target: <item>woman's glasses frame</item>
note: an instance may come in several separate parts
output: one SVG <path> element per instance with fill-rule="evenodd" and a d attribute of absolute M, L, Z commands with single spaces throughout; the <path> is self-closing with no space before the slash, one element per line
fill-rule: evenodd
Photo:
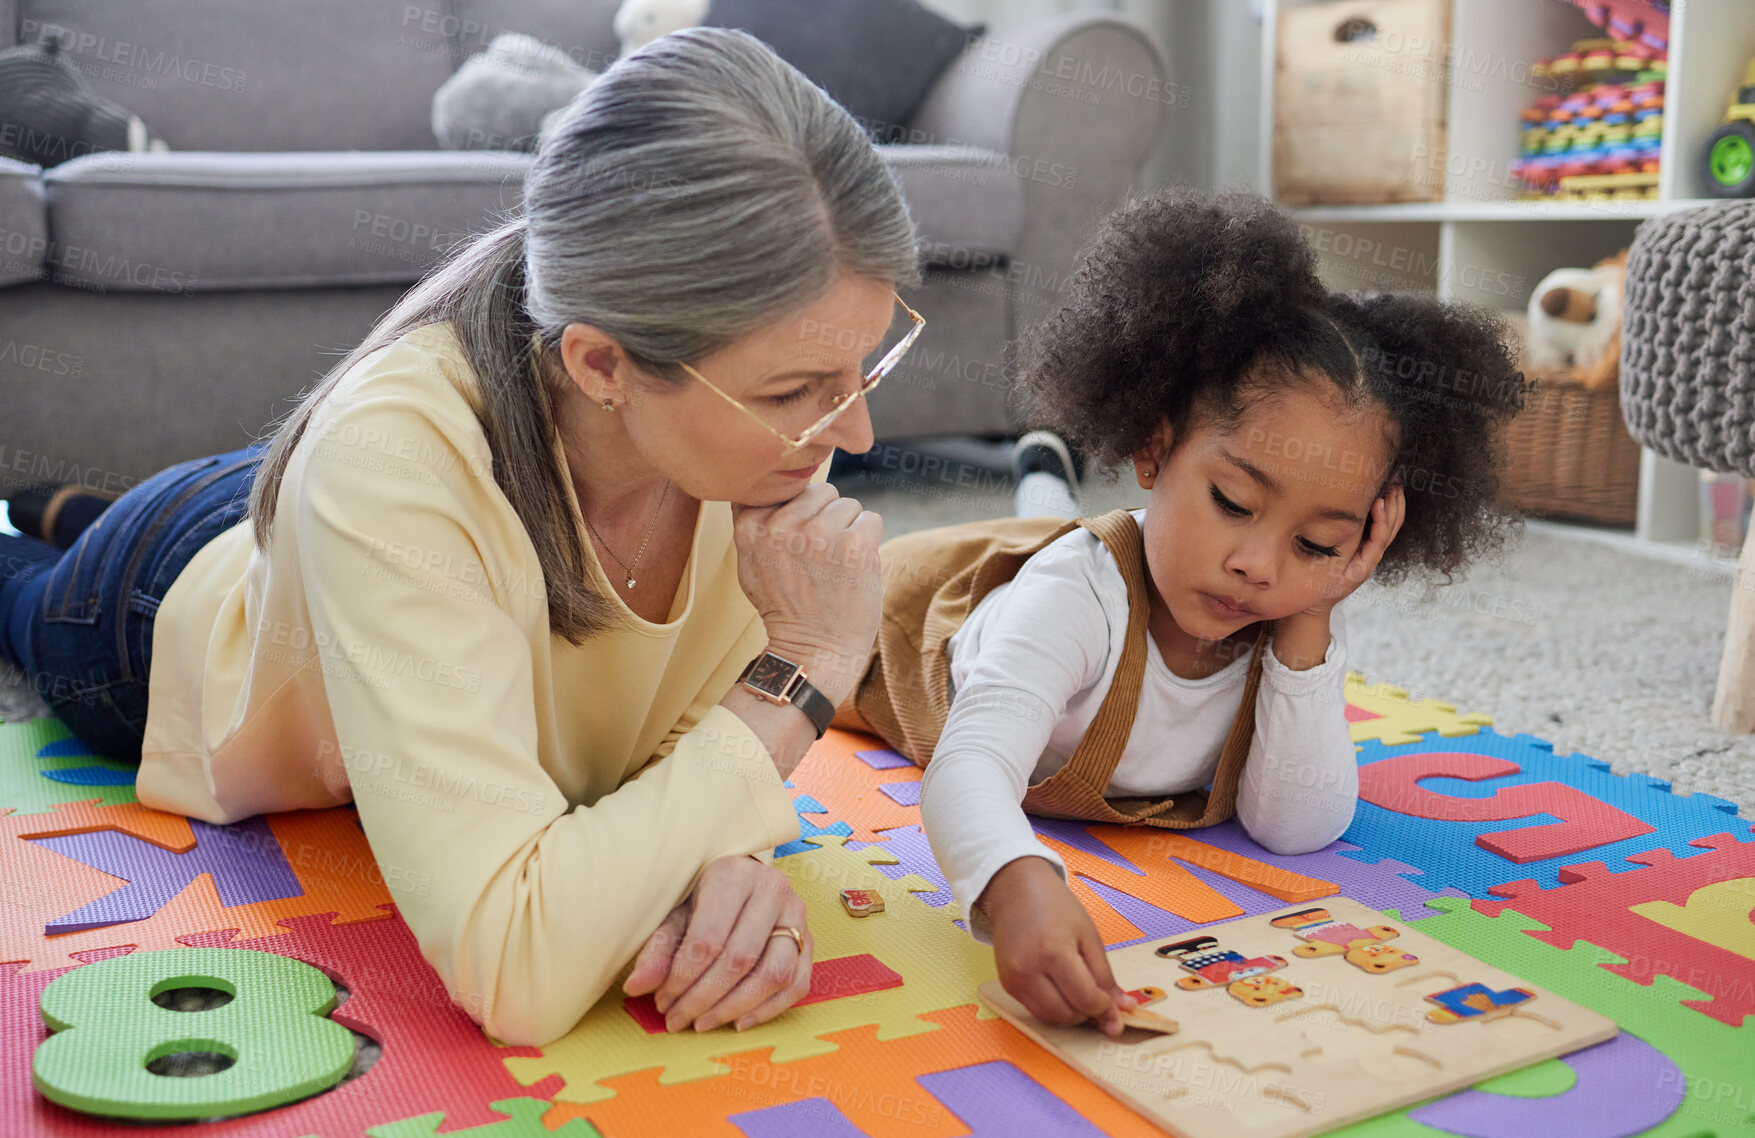
<path fill-rule="evenodd" d="M 686 362 L 681 364 L 684 369 L 765 429 L 790 448 L 801 448 L 826 429 L 860 397 L 869 394 L 896 365 L 922 332 L 925 325 L 924 318 L 897 295 L 895 299 L 913 321 L 913 326 L 900 341 L 887 352 L 864 378 L 861 385 L 855 392 L 836 394 L 834 407 L 799 435 L 791 437 L 775 428 L 741 401 L 722 390 Z"/>

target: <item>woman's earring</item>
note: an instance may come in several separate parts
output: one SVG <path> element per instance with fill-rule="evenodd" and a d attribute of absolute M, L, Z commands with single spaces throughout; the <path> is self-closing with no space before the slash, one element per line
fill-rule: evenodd
<path fill-rule="evenodd" d="M 1155 468 L 1148 466 L 1141 470 L 1142 477 L 1146 479 L 1153 479 L 1155 476 Z"/>
<path fill-rule="evenodd" d="M 612 400 L 606 398 L 601 401 L 602 408 L 607 411 L 612 411 L 616 410 L 616 407 Z"/>

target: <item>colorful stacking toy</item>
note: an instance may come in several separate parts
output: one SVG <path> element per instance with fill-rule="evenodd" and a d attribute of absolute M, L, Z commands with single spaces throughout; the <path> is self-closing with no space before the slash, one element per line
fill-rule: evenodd
<path fill-rule="evenodd" d="M 1576 42 L 1569 51 L 1536 64 L 1531 75 L 1554 80 L 1560 91 L 1539 98 L 1522 112 L 1522 156 L 1511 165 L 1524 199 L 1656 198 L 1663 124 L 1668 32 L 1667 11 L 1646 3 L 1575 3 L 1610 35 Z"/>

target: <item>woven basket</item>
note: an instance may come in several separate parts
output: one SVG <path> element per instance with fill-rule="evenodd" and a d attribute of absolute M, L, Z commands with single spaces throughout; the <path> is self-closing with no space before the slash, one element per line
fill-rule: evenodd
<path fill-rule="evenodd" d="M 1527 371 L 1535 386 L 1523 410 L 1511 423 L 1507 432 L 1508 465 L 1501 482 L 1500 501 L 1526 514 L 1631 527 L 1636 517 L 1640 449 L 1623 422 L 1617 387 L 1586 388 L 1563 373 Z"/>

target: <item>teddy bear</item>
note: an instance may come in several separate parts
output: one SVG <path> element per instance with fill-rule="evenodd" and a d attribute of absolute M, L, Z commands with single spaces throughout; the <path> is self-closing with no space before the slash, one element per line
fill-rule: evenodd
<path fill-rule="evenodd" d="M 1574 380 L 1588 388 L 1615 386 L 1618 378 L 1622 317 L 1622 295 L 1628 252 L 1627 248 L 1587 269 L 1563 268 L 1550 273 L 1533 289 L 1527 310 L 1526 361 L 1531 368 L 1540 370 L 1567 369 Z"/>
<path fill-rule="evenodd" d="M 1295 955 L 1309 959 L 1343 954 L 1346 962 L 1367 972 L 1381 974 L 1418 963 L 1418 957 L 1384 943 L 1400 936 L 1399 930 L 1392 926 L 1378 925 L 1363 929 L 1348 922 L 1333 919 L 1328 910 L 1318 907 L 1287 914 L 1271 919 L 1270 924 L 1287 929 L 1306 942 L 1293 950 Z"/>

